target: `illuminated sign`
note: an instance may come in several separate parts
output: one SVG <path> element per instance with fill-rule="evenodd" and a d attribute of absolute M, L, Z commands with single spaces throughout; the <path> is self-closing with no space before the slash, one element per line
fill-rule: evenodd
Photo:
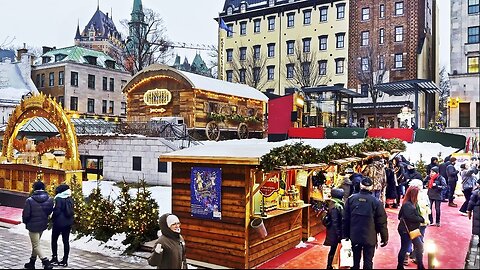
<path fill-rule="evenodd" d="M 154 90 L 149 90 L 144 94 L 143 99 L 146 104 L 150 106 L 158 106 L 167 105 L 171 100 L 172 96 L 170 92 L 166 89 L 152 89 Z"/>

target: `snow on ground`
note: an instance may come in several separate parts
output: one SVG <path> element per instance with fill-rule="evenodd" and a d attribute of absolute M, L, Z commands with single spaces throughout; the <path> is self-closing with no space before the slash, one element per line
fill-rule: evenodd
<path fill-rule="evenodd" d="M 420 158 L 420 154 L 422 155 L 422 159 L 425 163 L 429 165 L 431 157 L 436 157 L 440 156 L 443 160 L 447 156 L 455 153 L 458 149 L 450 147 L 446 147 L 438 143 L 420 142 L 414 142 L 412 143 L 406 143 L 406 151 L 399 153 L 402 155 L 408 160 L 413 163 L 416 163 Z"/>

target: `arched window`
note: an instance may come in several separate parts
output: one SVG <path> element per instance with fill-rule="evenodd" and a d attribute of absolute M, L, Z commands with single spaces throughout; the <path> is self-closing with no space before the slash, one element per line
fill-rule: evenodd
<path fill-rule="evenodd" d="M 240 10 L 242 14 L 243 13 L 246 12 L 247 4 L 246 3 L 242 3 L 240 6 Z"/>
<path fill-rule="evenodd" d="M 233 12 L 233 7 L 229 6 L 227 9 L 227 15 L 231 15 Z"/>

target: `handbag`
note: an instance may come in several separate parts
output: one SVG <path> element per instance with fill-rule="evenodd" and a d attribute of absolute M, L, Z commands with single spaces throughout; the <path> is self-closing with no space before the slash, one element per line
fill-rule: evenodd
<path fill-rule="evenodd" d="M 404 218 L 402 218 L 404 224 L 408 232 L 410 239 L 413 240 L 422 235 L 419 229 L 418 228 L 411 231 L 409 229 L 406 223 Z"/>

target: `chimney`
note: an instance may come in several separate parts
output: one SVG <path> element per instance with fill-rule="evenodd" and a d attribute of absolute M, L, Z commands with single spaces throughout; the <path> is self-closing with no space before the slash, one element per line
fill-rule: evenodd
<path fill-rule="evenodd" d="M 17 61 L 21 61 L 22 57 L 22 55 L 28 52 L 28 49 L 26 49 L 26 45 L 27 44 L 23 43 L 23 48 L 17 50 Z"/>
<path fill-rule="evenodd" d="M 42 54 L 44 54 L 52 50 L 52 48 L 47 46 L 42 46 Z"/>

